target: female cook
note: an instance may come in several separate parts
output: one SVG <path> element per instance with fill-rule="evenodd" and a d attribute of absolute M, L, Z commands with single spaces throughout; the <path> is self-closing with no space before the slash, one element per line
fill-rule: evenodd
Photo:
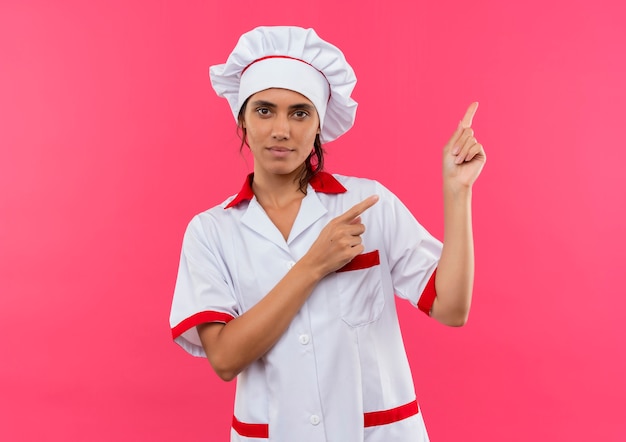
<path fill-rule="evenodd" d="M 329 174 L 323 170 L 322 142 L 333 141 L 353 125 L 357 106 L 350 96 L 356 82 L 354 72 L 339 49 L 319 38 L 313 30 L 294 27 L 260 27 L 243 35 L 225 63 L 210 68 L 211 82 L 218 95 L 226 98 L 254 160 L 254 171 L 246 178 L 240 192 L 192 219 L 185 234 L 170 320 L 174 340 L 192 355 L 207 357 L 215 372 L 226 381 L 238 378 L 231 441 L 271 441 L 290 442 L 325 441 L 351 442 L 428 441 L 417 400 L 396 314 L 394 293 L 445 325 L 463 326 L 469 313 L 474 271 L 471 207 L 472 186 L 487 159 L 470 126 L 478 103 L 472 104 L 444 149 L 443 169 L 445 243 L 435 240 L 389 190 L 372 180 Z"/>

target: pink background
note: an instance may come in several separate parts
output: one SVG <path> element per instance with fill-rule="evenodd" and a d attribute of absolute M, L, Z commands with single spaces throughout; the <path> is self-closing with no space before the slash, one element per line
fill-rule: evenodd
<path fill-rule="evenodd" d="M 467 327 L 449 330 L 401 303 L 403 326 L 422 408 L 433 441 L 626 441 L 625 250 L 626 187 L 624 138 L 626 91 L 626 16 L 621 1 L 425 1 L 385 2 L 318 0 L 310 2 L 122 1 L 42 1 L 2 0 L 0 7 L 0 267 L 0 441 L 98 441 L 222 441 L 228 439 L 234 385 L 220 382 L 205 360 L 190 358 L 171 342 L 168 317 L 183 231 L 192 216 L 236 192 L 250 166 L 239 155 L 235 126 L 225 101 L 215 97 L 207 77 L 208 65 L 224 62 L 240 34 L 260 24 L 295 24 L 311 28 L 343 49 L 360 78 L 354 96 L 360 104 L 356 126 L 349 134 L 327 146 L 329 171 L 376 178 L 396 192 L 433 234 L 442 237 L 440 150 L 472 99 L 482 102 L 473 126 L 489 157 L 474 193 L 477 274 L 473 310 Z"/>

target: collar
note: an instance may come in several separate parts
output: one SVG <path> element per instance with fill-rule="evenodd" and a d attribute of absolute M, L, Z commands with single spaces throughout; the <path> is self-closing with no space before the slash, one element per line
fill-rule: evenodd
<path fill-rule="evenodd" d="M 322 171 L 313 176 L 309 182 L 314 191 L 321 193 L 336 194 L 347 192 L 347 190 L 334 176 L 329 173 Z M 252 189 L 253 173 L 252 173 L 247 176 L 242 188 L 232 201 L 224 208 L 226 209 L 234 207 L 245 201 L 249 201 L 255 196 Z"/>

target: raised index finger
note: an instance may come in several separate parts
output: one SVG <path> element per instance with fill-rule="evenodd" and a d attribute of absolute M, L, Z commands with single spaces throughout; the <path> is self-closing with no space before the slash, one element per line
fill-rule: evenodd
<path fill-rule="evenodd" d="M 466 112 L 462 120 L 461 121 L 461 125 L 463 128 L 467 128 L 471 127 L 473 118 L 477 110 L 479 104 L 478 102 L 474 102 L 472 103 L 471 103 Z"/>
<path fill-rule="evenodd" d="M 366 210 L 375 204 L 379 199 L 378 195 L 372 195 L 349 209 L 341 215 L 336 218 L 341 221 L 347 222 L 351 221 L 360 215 Z"/>

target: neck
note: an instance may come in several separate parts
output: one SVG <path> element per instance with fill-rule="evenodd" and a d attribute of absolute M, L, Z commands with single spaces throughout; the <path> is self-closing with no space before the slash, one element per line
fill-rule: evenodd
<path fill-rule="evenodd" d="M 269 207 L 278 208 L 286 206 L 290 204 L 295 200 L 301 200 L 305 195 L 300 189 L 300 184 L 298 178 L 300 169 L 290 174 L 283 175 L 271 174 L 255 171 L 252 186 L 253 191 L 260 204 L 265 208 Z"/>

